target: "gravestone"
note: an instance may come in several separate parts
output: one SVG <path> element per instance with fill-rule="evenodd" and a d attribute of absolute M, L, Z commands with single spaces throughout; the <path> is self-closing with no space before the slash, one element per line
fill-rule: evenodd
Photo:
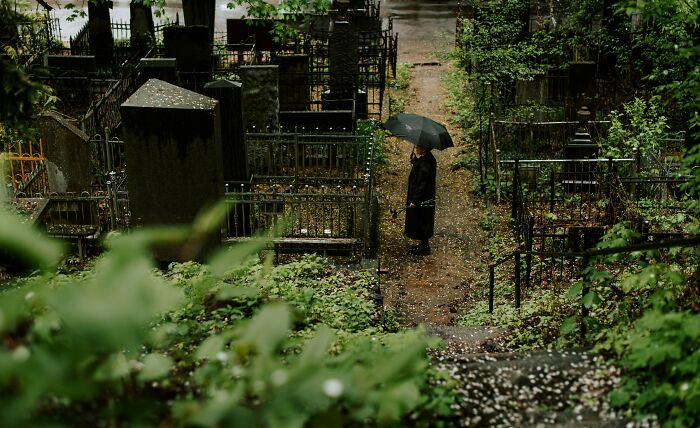
<path fill-rule="evenodd" d="M 224 80 L 207 83 L 204 87 L 203 94 L 219 101 L 221 124 L 223 172 L 224 181 L 228 182 L 243 181 L 248 181 L 250 177 L 247 170 L 247 160 L 246 145 L 243 124 L 243 117 L 241 93 L 241 83 Z M 239 237 L 249 235 L 251 230 L 251 203 L 243 201 L 237 202 L 227 217 L 225 226 L 228 236 L 234 236 Z M 230 183 L 229 188 L 233 191 L 238 189 L 237 183 Z"/>
<path fill-rule="evenodd" d="M 274 40 L 274 36 L 271 32 L 276 21 L 269 19 L 227 19 L 227 43 L 230 50 L 252 50 L 254 45 L 256 51 L 271 51 L 278 50 L 280 44 Z"/>
<path fill-rule="evenodd" d="M 308 55 L 278 55 L 274 61 L 279 67 L 279 86 L 280 110 L 289 111 L 303 111 L 309 109 L 310 101 L 309 68 L 309 59 Z"/>
<path fill-rule="evenodd" d="M 142 84 L 153 78 L 168 82 L 174 84 L 178 84 L 177 60 L 174 58 L 141 58 L 137 67 L 139 74 L 139 82 Z"/>
<path fill-rule="evenodd" d="M 214 0 L 182 0 L 182 4 L 184 17 L 185 25 L 190 26 L 204 26 L 208 28 L 209 38 L 209 43 L 212 44 L 213 40 L 215 23 L 216 1 Z"/>
<path fill-rule="evenodd" d="M 186 86 L 194 88 L 200 88 L 207 82 L 211 81 L 212 65 L 212 47 L 209 36 L 209 29 L 205 26 L 170 26 L 163 29 L 165 57 L 177 59 L 177 65 L 179 73 L 180 83 Z"/>
<path fill-rule="evenodd" d="M 246 147 L 244 136 L 241 83 L 225 80 L 221 80 L 207 83 L 204 87 L 203 94 L 219 101 L 221 124 L 223 170 L 224 180 L 231 181 L 244 180 L 248 179 Z"/>
<path fill-rule="evenodd" d="M 580 125 L 574 136 L 565 147 L 565 159 L 593 159 L 597 158 L 598 152 L 598 147 L 596 143 L 592 141 L 590 134 L 587 131 L 587 123 L 591 114 L 587 107 L 583 106 L 577 112 Z M 595 177 L 594 170 L 594 163 L 579 161 L 569 161 L 564 164 L 564 172 L 565 188 L 571 192 L 583 192 L 588 193 L 597 191 L 598 182 Z"/>
<path fill-rule="evenodd" d="M 355 28 L 351 23 L 343 21 L 335 21 L 332 25 L 329 42 L 330 99 L 354 99 L 354 92 L 357 86 L 357 79 L 359 70 L 358 59 L 358 35 Z"/>
<path fill-rule="evenodd" d="M 190 225 L 200 211 L 216 203 L 223 196 L 223 182 L 219 106 L 216 100 L 156 79 L 150 79 L 121 105 L 127 166 L 129 196 L 132 222 L 135 226 L 158 225 Z M 209 232 L 199 249 L 184 245 L 171 245 L 154 248 L 155 257 L 163 261 L 179 261 L 199 259 L 220 243 L 220 229 Z"/>
<path fill-rule="evenodd" d="M 131 33 L 130 37 L 132 49 L 138 53 L 145 53 L 150 45 L 155 41 L 155 29 L 152 11 L 150 6 L 140 3 L 136 3 L 132 0 L 130 4 L 130 23 Z"/>
<path fill-rule="evenodd" d="M 88 2 L 88 11 L 89 45 L 91 55 L 94 55 L 98 63 L 102 65 L 109 65 L 113 62 L 114 42 L 111 28 L 110 15 L 109 11 L 112 6 L 112 1 L 98 0 Z"/>
<path fill-rule="evenodd" d="M 49 112 L 39 116 L 39 125 L 43 142 L 43 151 L 50 192 L 61 193 L 73 192 L 78 193 L 91 190 L 94 174 L 88 136 L 60 115 L 54 112 Z"/>
<path fill-rule="evenodd" d="M 240 66 L 240 74 L 242 82 L 242 103 L 244 114 L 244 130 L 249 131 L 254 130 L 258 132 L 264 132 L 267 130 L 274 130 L 278 129 L 279 101 L 279 70 L 277 65 L 263 65 L 261 66 Z"/>

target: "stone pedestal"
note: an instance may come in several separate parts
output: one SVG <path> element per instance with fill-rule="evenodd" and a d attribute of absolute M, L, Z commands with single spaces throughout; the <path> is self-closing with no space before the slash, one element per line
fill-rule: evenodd
<path fill-rule="evenodd" d="M 179 75 L 179 85 L 194 90 L 201 89 L 207 82 L 211 81 L 212 65 L 212 46 L 209 37 L 208 26 L 172 26 L 164 29 L 164 37 L 165 57 L 176 58 Z"/>
<path fill-rule="evenodd" d="M 132 222 L 136 227 L 151 225 L 191 225 L 198 213 L 216 203 L 223 195 L 223 182 L 219 109 L 217 101 L 157 79 L 150 79 L 121 105 L 127 163 L 128 185 Z M 199 259 L 209 250 L 220 243 L 220 229 L 209 232 L 199 248 L 174 245 L 153 249 L 157 258 L 164 261 Z"/>
<path fill-rule="evenodd" d="M 249 131 L 264 132 L 268 130 L 275 130 L 278 128 L 279 100 L 279 73 L 278 66 L 274 65 L 267 66 L 244 66 L 240 67 L 240 72 L 242 83 L 242 103 L 244 114 L 244 130 Z"/>
<path fill-rule="evenodd" d="M 209 38 L 209 44 L 213 43 L 213 39 L 215 23 L 216 1 L 214 0 L 182 0 L 182 3 L 185 25 L 190 26 L 205 26 L 208 28 Z"/>
<path fill-rule="evenodd" d="M 94 177 L 94 173 L 88 136 L 72 124 L 68 123 L 65 118 L 53 112 L 49 112 L 42 115 L 39 119 L 39 125 L 43 142 L 43 150 L 48 178 L 50 192 L 61 193 L 90 191 Z"/>
<path fill-rule="evenodd" d="M 139 62 L 137 69 L 139 73 L 139 82 L 143 84 L 151 79 L 156 79 L 168 82 L 172 84 L 178 84 L 177 60 L 174 58 L 142 58 Z"/>
<path fill-rule="evenodd" d="M 111 7 L 111 1 L 101 0 L 94 2 L 88 2 L 88 7 L 89 45 L 91 55 L 94 55 L 98 63 L 102 65 L 111 65 L 113 60 L 114 43 L 111 26 L 109 10 Z"/>

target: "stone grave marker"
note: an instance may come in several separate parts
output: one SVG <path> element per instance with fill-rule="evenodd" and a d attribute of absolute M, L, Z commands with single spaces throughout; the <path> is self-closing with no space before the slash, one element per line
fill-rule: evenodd
<path fill-rule="evenodd" d="M 279 67 L 279 86 L 280 110 L 287 111 L 301 111 L 308 110 L 310 103 L 309 68 L 309 55 L 279 55 L 274 60 Z"/>
<path fill-rule="evenodd" d="M 54 112 L 48 112 L 39 116 L 39 125 L 43 143 L 43 150 L 49 185 L 50 192 L 61 193 L 90 191 L 94 177 L 94 173 L 88 136 L 62 116 Z"/>
<path fill-rule="evenodd" d="M 131 32 L 130 37 L 132 49 L 138 53 L 145 53 L 151 43 L 155 41 L 155 29 L 152 11 L 150 6 L 140 3 L 136 3 L 132 0 L 130 4 L 130 22 Z"/>
<path fill-rule="evenodd" d="M 177 84 L 178 82 L 177 60 L 174 58 L 141 58 L 137 67 L 139 74 L 139 82 L 142 84 L 153 78 L 168 82 L 172 84 Z"/>
<path fill-rule="evenodd" d="M 248 180 L 246 146 L 244 137 L 241 83 L 227 80 L 208 82 L 204 87 L 203 94 L 219 101 L 221 124 L 223 171 L 224 181 Z"/>
<path fill-rule="evenodd" d="M 244 115 L 244 130 L 249 131 L 254 129 L 258 132 L 264 132 L 277 129 L 279 125 L 279 69 L 277 65 L 258 65 L 256 66 L 240 66 L 240 72 L 242 83 L 242 103 Z"/>
<path fill-rule="evenodd" d="M 98 0 L 94 2 L 88 2 L 88 17 L 89 39 L 90 53 L 95 56 L 98 64 L 105 65 L 109 65 L 113 62 L 114 42 L 111 27 L 110 12 L 112 1 Z"/>
<path fill-rule="evenodd" d="M 223 195 L 223 182 L 219 106 L 216 100 L 156 79 L 150 79 L 121 105 L 123 123 L 130 206 L 132 214 L 132 222 L 136 227 L 152 225 L 191 225 L 198 213 L 216 203 Z M 220 242 L 220 229 L 211 232 L 196 246 L 178 245 L 160 246 L 153 249 L 156 257 L 163 261 L 200 259 Z"/>

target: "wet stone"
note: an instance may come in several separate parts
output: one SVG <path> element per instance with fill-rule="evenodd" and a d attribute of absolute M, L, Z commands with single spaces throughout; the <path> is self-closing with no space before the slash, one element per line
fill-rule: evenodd
<path fill-rule="evenodd" d="M 204 87 L 203 93 L 208 96 L 219 101 L 221 120 L 223 173 L 226 181 L 244 180 L 248 178 L 246 147 L 244 137 L 241 83 L 227 80 L 222 80 L 207 83 Z"/>
<path fill-rule="evenodd" d="M 59 193 L 90 191 L 94 175 L 91 160 L 91 152 L 87 135 L 70 123 L 62 116 L 53 112 L 49 112 L 38 118 L 43 142 L 43 150 L 49 185 L 49 191 Z"/>
<path fill-rule="evenodd" d="M 130 205 L 133 223 L 136 227 L 150 225 L 190 225 L 200 211 L 218 201 L 223 194 L 223 182 L 219 107 L 216 100 L 152 78 L 122 104 L 121 111 L 123 119 Z M 217 229 L 208 235 L 203 252 L 194 254 L 174 245 L 155 250 L 155 256 L 162 261 L 198 259 L 220 242 L 220 233 Z"/>
<path fill-rule="evenodd" d="M 279 67 L 275 65 L 267 66 L 244 66 L 240 67 L 240 73 L 242 81 L 242 103 L 244 114 L 245 129 L 248 131 L 264 132 L 267 130 L 277 129 L 278 125 L 279 109 Z"/>

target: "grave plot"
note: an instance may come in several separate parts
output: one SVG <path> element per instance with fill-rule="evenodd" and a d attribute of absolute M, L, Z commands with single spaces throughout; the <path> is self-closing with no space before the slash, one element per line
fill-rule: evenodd
<path fill-rule="evenodd" d="M 231 205 L 225 227 L 225 241 L 234 241 L 260 233 L 273 233 L 272 244 L 275 250 L 282 252 L 334 251 L 351 252 L 368 255 L 374 245 L 373 227 L 376 223 L 376 211 L 371 178 L 372 166 L 371 162 L 372 146 L 369 137 L 346 134 L 307 135 L 303 134 L 249 134 L 247 139 L 248 165 L 252 178 L 245 182 L 226 182 L 226 200 Z"/>
<path fill-rule="evenodd" d="M 539 160 L 503 161 L 501 165 L 504 188 L 512 198 L 512 216 L 524 267 L 516 270 L 518 280 L 529 284 L 531 279 L 544 286 L 558 284 L 577 275 L 580 261 L 570 255 L 593 247 L 601 236 L 614 224 L 624 222 L 640 233 L 642 240 L 655 240 L 685 236 L 687 232 L 680 228 L 688 214 L 686 202 L 690 196 L 682 189 L 688 178 L 673 176 L 647 176 L 634 159 L 581 159 L 577 160 Z"/>

